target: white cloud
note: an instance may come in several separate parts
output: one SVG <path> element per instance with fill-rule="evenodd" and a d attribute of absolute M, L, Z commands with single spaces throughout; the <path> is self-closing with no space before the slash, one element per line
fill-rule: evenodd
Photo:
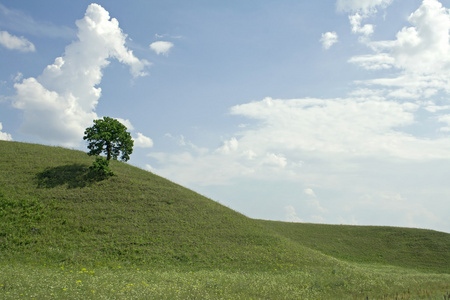
<path fill-rule="evenodd" d="M 424 109 L 432 113 L 435 113 L 444 110 L 448 110 L 450 109 L 450 105 L 446 105 L 442 106 L 434 105 L 434 103 L 427 104 L 429 105 L 424 106 Z"/>
<path fill-rule="evenodd" d="M 414 27 L 403 28 L 397 35 L 397 40 L 390 46 L 391 54 L 395 59 L 397 67 L 413 72 L 424 73 L 431 73 L 444 71 L 448 72 L 450 64 L 450 46 L 449 42 L 450 18 L 449 10 L 443 7 L 441 3 L 435 0 L 425 0 L 418 10 L 412 14 L 408 19 Z"/>
<path fill-rule="evenodd" d="M 388 69 L 392 68 L 393 64 L 395 63 L 395 59 L 389 55 L 385 53 L 379 53 L 381 54 L 355 56 L 349 59 L 348 62 L 356 64 L 368 70 L 375 70 Z"/>
<path fill-rule="evenodd" d="M 313 208 L 316 212 L 323 213 L 327 213 L 328 211 L 327 209 L 323 208 L 318 199 L 317 200 L 317 196 L 314 191 L 310 188 L 306 188 L 303 192 L 308 196 L 309 196 L 307 202 L 309 207 Z M 323 219 L 323 217 L 319 216 L 319 218 Z M 318 217 L 317 215 L 316 218 Z"/>
<path fill-rule="evenodd" d="M 403 99 L 414 100 L 419 103 L 437 95 L 441 92 L 450 93 L 450 11 L 437 0 L 425 0 L 416 11 L 409 16 L 408 20 L 412 26 L 403 28 L 399 30 L 394 40 L 370 41 L 366 43 L 374 53 L 365 55 L 355 56 L 349 59 L 350 62 L 369 70 L 383 70 L 392 69 L 400 72 L 392 76 L 355 82 L 359 85 L 364 84 L 375 90 L 382 91 L 383 96 L 392 99 Z M 438 113 L 442 109 L 421 103 L 428 112 Z"/>
<path fill-rule="evenodd" d="M 366 100 L 354 99 L 299 99 L 285 100 L 267 98 L 261 101 L 249 103 L 236 106 L 231 109 L 232 114 L 239 115 L 259 120 L 261 124 L 258 130 L 243 131 L 239 144 L 245 149 L 247 142 L 250 149 L 275 149 L 283 153 L 295 151 L 308 151 L 313 155 L 317 153 L 331 153 L 354 156 L 388 156 L 412 159 L 417 159 L 429 157 L 449 157 L 449 140 L 435 141 L 443 147 L 434 150 L 431 141 L 417 139 L 397 129 L 414 123 L 414 111 L 419 106 L 409 103 L 399 103 L 392 101 Z M 412 144 L 416 144 L 415 150 L 411 150 Z"/>
<path fill-rule="evenodd" d="M 338 11 L 353 12 L 358 11 L 356 12 L 361 12 L 366 14 L 375 12 L 377 7 L 385 8 L 391 4 L 393 0 L 338 0 L 336 6 L 337 4 L 337 7 Z"/>
<path fill-rule="evenodd" d="M 187 147 L 193 150 L 195 150 L 196 153 L 205 154 L 209 152 L 209 150 L 205 148 L 199 147 L 190 141 L 186 140 L 186 139 L 183 135 L 177 136 L 173 136 L 172 134 L 168 133 L 166 133 L 165 136 L 173 140 L 177 143 L 177 145 L 184 147 Z"/>
<path fill-rule="evenodd" d="M 369 44 L 377 53 L 372 55 L 358 56 L 351 59 L 351 62 L 360 64 L 363 67 L 369 69 L 381 69 L 394 66 L 407 72 L 416 74 L 447 74 L 450 67 L 450 43 L 449 45 L 450 16 L 449 11 L 443 7 L 441 3 L 436 0 L 425 0 L 422 4 L 416 11 L 409 16 L 408 21 L 415 26 L 409 27 L 405 27 L 398 32 L 396 36 L 396 40 L 372 42 Z"/>
<path fill-rule="evenodd" d="M 440 131 L 446 132 L 450 132 L 450 115 L 448 114 L 444 115 L 442 115 L 438 117 L 438 121 L 447 124 L 447 126 L 443 127 L 440 128 Z"/>
<path fill-rule="evenodd" d="M 355 88 L 347 97 L 326 99 L 276 99 L 268 98 L 231 107 L 231 114 L 248 119 L 231 140 L 225 141 L 218 149 L 199 153 L 189 151 L 167 154 L 155 153 L 151 155 L 160 166 L 155 172 L 192 187 L 210 186 L 242 182 L 260 185 L 260 199 L 273 187 L 265 187 L 266 182 L 283 184 L 283 198 L 296 199 L 299 187 L 305 203 L 302 214 L 308 221 L 321 220 L 350 223 L 449 228 L 449 223 L 445 215 L 446 205 L 442 199 L 450 197 L 450 189 L 441 183 L 450 166 L 450 122 L 449 105 L 443 102 L 450 91 L 449 14 L 436 0 L 425 0 L 409 19 L 413 27 L 401 29 L 394 41 L 364 41 L 372 53 L 351 58 L 349 62 L 370 70 L 380 70 L 386 77 L 354 82 Z M 348 1 L 348 10 L 361 16 L 353 20 L 355 34 L 370 35 L 374 27 L 364 27 L 362 20 L 375 9 L 390 4 L 390 1 Z M 285 213 L 281 217 L 287 220 L 299 220 L 294 207 L 284 202 Z M 320 187 L 320 202 L 314 191 L 309 187 Z M 422 132 L 433 131 L 432 137 Z"/>
<path fill-rule="evenodd" d="M 325 32 L 327 33 L 323 33 L 320 40 L 322 44 L 322 47 L 327 50 L 331 48 L 331 46 L 338 42 L 338 36 L 336 32 Z"/>
<path fill-rule="evenodd" d="M 283 221 L 290 222 L 303 222 L 301 218 L 298 217 L 295 208 L 291 205 L 285 207 L 285 220 Z"/>
<path fill-rule="evenodd" d="M 11 141 L 12 141 L 12 136 L 10 134 L 3 132 L 2 133 L 3 126 L 2 128 L 2 124 L 0 121 L 0 140 Z"/>
<path fill-rule="evenodd" d="M 154 42 L 149 46 L 151 50 L 153 50 L 157 55 L 162 54 L 167 56 L 168 55 L 170 50 L 174 45 L 173 43 L 166 41 L 157 41 L 155 42 Z"/>
<path fill-rule="evenodd" d="M 316 195 L 314 191 L 310 188 L 306 188 L 305 190 L 304 188 L 304 193 L 309 196 L 316 197 Z"/>
<path fill-rule="evenodd" d="M 162 175 L 183 184 L 198 184 L 203 185 L 226 184 L 239 178 L 262 180 L 276 177 L 281 180 L 304 180 L 314 174 L 315 166 L 321 168 L 329 164 L 336 164 L 335 168 L 352 169 L 352 161 L 366 159 L 415 161 L 424 161 L 436 159 L 450 159 L 450 138 L 427 139 L 414 136 L 402 130 L 415 124 L 415 113 L 420 106 L 407 102 L 402 103 L 374 98 L 361 97 L 341 99 L 294 99 L 286 100 L 266 98 L 260 101 L 234 106 L 231 110 L 232 114 L 254 119 L 259 124 L 253 129 L 245 129 L 239 133 L 239 137 L 233 138 L 214 151 L 186 152 L 159 155 L 151 154 L 163 167 L 157 170 Z"/>
<path fill-rule="evenodd" d="M 364 17 L 357 13 L 349 16 L 349 20 L 352 27 L 352 32 L 362 34 L 367 37 L 374 33 L 374 28 L 372 24 L 366 24 L 362 27 L 361 25 L 363 18 Z"/>
<path fill-rule="evenodd" d="M 349 21 L 351 25 L 352 32 L 356 34 L 361 34 L 359 41 L 365 44 L 369 43 L 369 38 L 374 32 L 374 25 L 370 24 L 366 24 L 362 25 L 362 21 L 372 15 L 376 13 L 378 8 L 382 8 L 383 9 L 389 6 L 393 0 L 337 0 L 337 7 L 338 11 L 344 11 L 350 13 L 349 17 Z"/>
<path fill-rule="evenodd" d="M 281 168 L 285 168 L 287 164 L 287 160 L 284 156 L 279 154 L 279 155 L 272 153 L 267 153 L 266 156 L 263 161 L 264 164 L 271 165 Z"/>
<path fill-rule="evenodd" d="M 144 148 L 149 148 L 153 147 L 153 140 L 150 138 L 139 132 L 138 133 L 137 131 L 136 136 L 132 137 L 134 141 L 134 145 L 135 147 Z M 121 124 L 125 125 L 128 131 L 134 131 L 134 127 L 130 121 L 129 119 L 116 118 Z"/>
<path fill-rule="evenodd" d="M 134 145 L 137 147 L 145 148 L 149 148 L 153 147 L 153 143 L 152 139 L 138 132 L 137 135 L 137 137 L 133 138 L 134 140 Z"/>
<path fill-rule="evenodd" d="M 23 37 L 18 37 L 10 34 L 6 31 L 0 31 L 0 45 L 2 45 L 8 49 L 13 50 L 18 50 L 22 52 L 34 52 L 35 48 L 34 44 L 30 42 L 30 41 Z"/>
<path fill-rule="evenodd" d="M 96 106 L 101 95 L 100 83 L 103 75 L 103 70 L 109 63 L 109 59 L 114 58 L 129 66 L 133 76 L 142 76 L 146 75 L 144 68 L 148 65 L 147 61 L 137 59 L 125 45 L 126 35 L 122 32 L 116 19 L 110 18 L 109 13 L 98 4 L 92 4 L 88 6 L 84 18 L 75 22 L 78 28 L 78 39 L 66 47 L 64 55 L 55 59 L 54 63 L 46 67 L 41 75 L 36 78 L 26 78 L 14 85 L 17 92 L 12 106 L 22 110 L 24 119 L 20 129 L 25 134 L 33 135 L 47 142 L 69 146 L 75 146 L 81 141 L 85 128 L 91 125 L 93 119 L 97 118 L 95 111 Z"/>
<path fill-rule="evenodd" d="M 126 127 L 128 128 L 126 129 L 130 131 L 134 130 L 134 127 L 130 121 L 131 120 L 119 118 L 116 118 L 118 121 Z"/>
<path fill-rule="evenodd" d="M 237 139 L 233 137 L 229 140 L 224 142 L 222 146 L 215 151 L 222 153 L 223 154 L 228 154 L 237 150 L 239 145 L 239 143 Z"/>

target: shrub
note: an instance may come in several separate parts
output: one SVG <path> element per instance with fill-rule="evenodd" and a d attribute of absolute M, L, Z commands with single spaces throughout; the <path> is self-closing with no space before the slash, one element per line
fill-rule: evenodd
<path fill-rule="evenodd" d="M 97 156 L 95 161 L 93 162 L 92 166 L 89 167 L 89 177 L 94 178 L 101 179 L 105 179 L 109 177 L 114 176 L 114 174 L 109 168 L 109 161 L 104 158 L 100 156 Z"/>

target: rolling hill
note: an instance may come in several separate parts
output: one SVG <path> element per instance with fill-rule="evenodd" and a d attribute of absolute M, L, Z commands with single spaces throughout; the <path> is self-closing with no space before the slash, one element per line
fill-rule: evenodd
<path fill-rule="evenodd" d="M 301 274 L 352 274 L 357 277 L 366 272 L 368 266 L 375 268 L 393 268 L 402 272 L 442 274 L 443 282 L 450 282 L 450 234 L 427 230 L 405 228 L 308 224 L 277 222 L 251 219 L 214 201 L 147 171 L 116 161 L 111 162 L 111 168 L 116 175 L 106 180 L 100 180 L 88 176 L 88 169 L 94 159 L 84 152 L 55 147 L 24 143 L 0 141 L 0 254 L 3 266 L 22 265 L 44 265 L 56 267 L 69 267 L 114 268 L 120 266 L 143 266 L 151 270 L 174 269 L 184 271 L 218 270 L 232 272 L 304 272 Z M 344 279 L 336 278 L 333 284 L 345 289 Z"/>

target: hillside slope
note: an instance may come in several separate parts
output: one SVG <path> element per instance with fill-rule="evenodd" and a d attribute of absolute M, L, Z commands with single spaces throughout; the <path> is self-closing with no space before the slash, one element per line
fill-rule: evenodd
<path fill-rule="evenodd" d="M 391 227 L 312 224 L 267 221 L 259 220 L 260 224 L 282 235 L 307 247 L 345 261 L 366 264 L 390 265 L 430 272 L 450 273 L 450 234 L 430 230 Z"/>
<path fill-rule="evenodd" d="M 111 162 L 111 167 L 117 176 L 101 181 L 90 181 L 86 176 L 93 159 L 83 152 L 39 145 L 0 141 L 0 216 L 2 220 L 0 227 L 0 249 L 2 257 L 14 261 L 51 261 L 57 264 L 82 264 L 107 265 L 119 262 L 155 266 L 185 266 L 238 269 L 250 266 L 265 269 L 278 266 L 301 267 L 336 264 L 334 260 L 268 230 L 255 221 L 198 194 L 144 170 L 119 162 Z"/>
<path fill-rule="evenodd" d="M 101 181 L 91 180 L 86 176 L 93 159 L 84 152 L 39 145 L 0 141 L 0 254 L 4 261 L 27 263 L 38 262 L 51 262 L 55 265 L 114 265 L 118 264 L 145 265 L 150 267 L 213 268 L 236 270 L 305 270 L 323 268 L 337 270 L 342 264 L 339 260 L 368 264 L 392 265 L 441 273 L 450 273 L 450 234 L 412 229 L 299 224 L 253 220 L 198 194 L 151 173 L 121 162 L 112 162 L 111 167 L 117 176 Z"/>

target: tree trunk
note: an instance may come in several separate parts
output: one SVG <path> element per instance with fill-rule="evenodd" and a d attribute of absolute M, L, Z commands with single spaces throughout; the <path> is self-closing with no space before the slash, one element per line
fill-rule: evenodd
<path fill-rule="evenodd" d="M 106 145 L 107 159 L 108 162 L 111 158 L 111 143 L 108 142 Z"/>

